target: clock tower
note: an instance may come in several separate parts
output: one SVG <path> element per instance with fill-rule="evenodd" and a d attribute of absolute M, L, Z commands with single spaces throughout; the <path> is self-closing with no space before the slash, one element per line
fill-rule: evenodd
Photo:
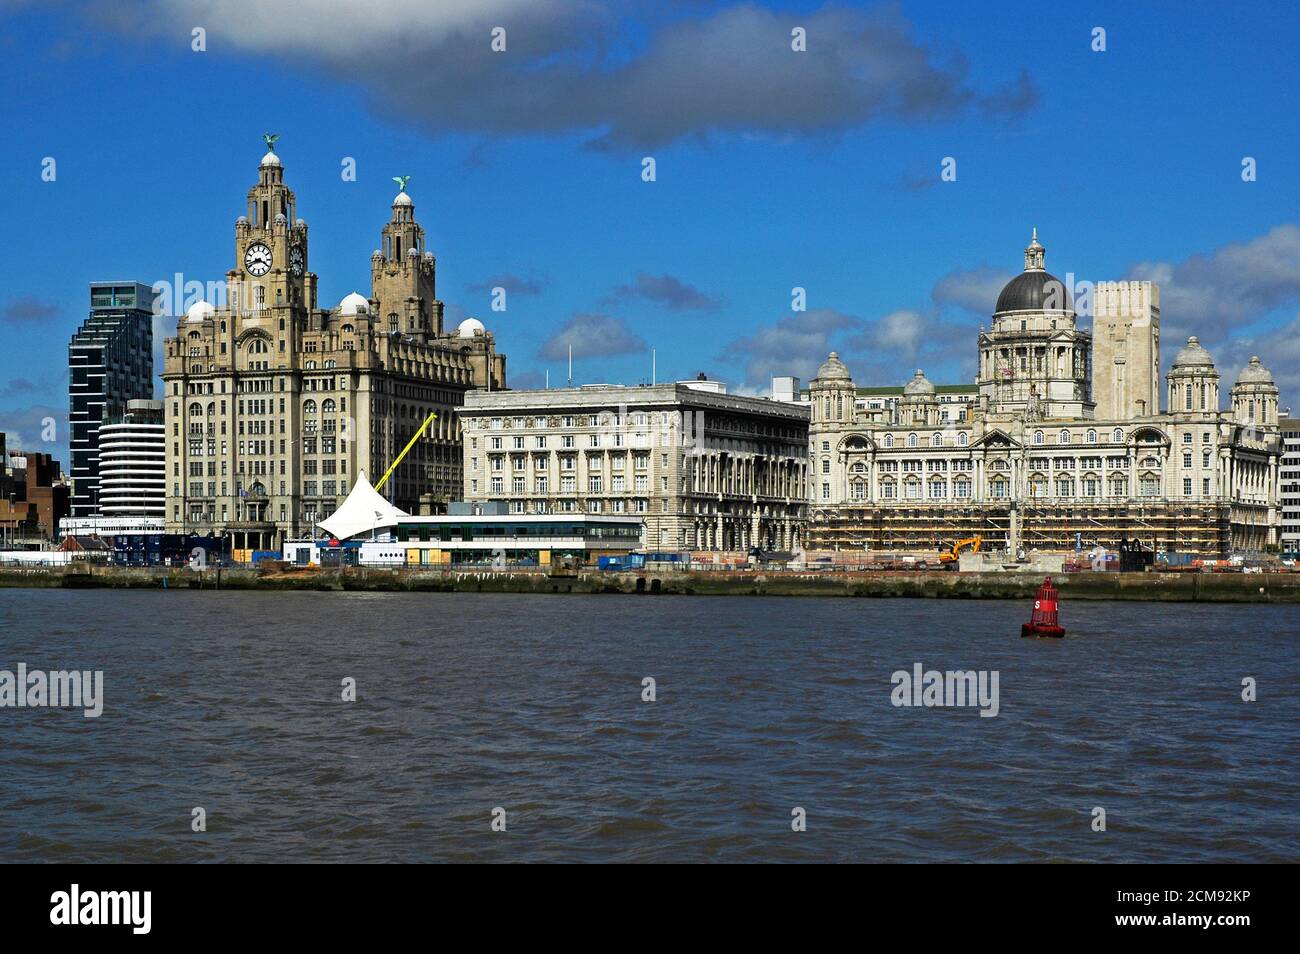
<path fill-rule="evenodd" d="M 381 247 L 372 254 L 372 300 L 376 301 L 381 330 L 406 336 L 423 342 L 441 335 L 443 331 L 444 304 L 436 298 L 436 257 L 426 248 L 424 229 L 415 221 L 413 201 L 404 188 L 409 176 L 394 177 L 401 187 L 392 204 L 392 218 L 381 230 Z"/>
<path fill-rule="evenodd" d="M 275 136 L 266 135 L 268 150 L 259 163 L 258 181 L 247 194 L 247 215 L 237 218 L 235 233 L 235 267 L 227 273 L 228 299 L 232 312 L 245 321 L 261 322 L 272 319 L 276 322 L 263 328 L 271 336 L 287 331 L 291 337 L 286 347 L 292 348 L 292 333 L 315 305 L 317 277 L 308 271 L 308 230 L 305 222 L 295 217 L 295 199 L 293 191 L 284 184 L 282 162 L 274 151 Z"/>

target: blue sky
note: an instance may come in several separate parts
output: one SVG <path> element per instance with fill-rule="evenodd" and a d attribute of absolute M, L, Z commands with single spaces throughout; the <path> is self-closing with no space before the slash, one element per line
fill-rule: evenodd
<path fill-rule="evenodd" d="M 310 233 L 322 304 L 368 289 L 368 264 L 395 189 L 390 176 L 404 173 L 438 263 L 439 294 L 452 316 L 476 315 L 495 333 L 516 387 L 563 383 L 568 343 L 579 382 L 648 380 L 653 346 L 660 380 L 705 372 L 737 389 L 762 390 L 773 373 L 810 377 L 829 349 L 840 351 L 860 384 L 902 383 L 917 366 L 942 383 L 972 380 L 976 337 L 1002 282 L 1020 268 L 1030 228 L 1037 225 L 1052 273 L 1089 281 L 1151 276 L 1163 285 L 1163 367 L 1187 334 L 1199 334 L 1229 381 L 1254 352 L 1276 373 L 1287 405 L 1300 385 L 1300 85 L 1293 60 L 1300 34 L 1295 4 L 1115 3 L 1056 5 L 970 2 L 874 4 L 446 0 L 427 4 L 174 0 L 157 4 L 0 2 L 0 65 L 6 145 L 0 156 L 0 183 L 9 224 L 0 270 L 0 431 L 37 450 L 40 418 L 55 415 L 65 465 L 66 340 L 85 314 L 90 280 L 220 279 L 232 263 L 232 228 L 271 130 Z M 509 287 L 506 313 L 489 310 L 491 285 Z M 807 289 L 808 311 L 791 311 L 792 287 Z M 506 28 L 506 52 L 490 51 L 492 27 Z M 807 30 L 807 51 L 790 50 L 790 29 Z M 939 181 L 943 158 L 956 159 L 957 181 Z M 357 182 L 341 180 L 343 157 L 356 158 Z M 641 181 L 644 156 L 655 158 L 657 181 Z M 1242 181 L 1243 157 L 1257 161 L 1257 181 Z M 191 50 L 194 27 L 206 30 L 206 51 Z M 46 156 L 57 161 L 55 182 L 40 177 Z M 1093 51 L 1093 28 L 1105 28 L 1106 51 Z"/>

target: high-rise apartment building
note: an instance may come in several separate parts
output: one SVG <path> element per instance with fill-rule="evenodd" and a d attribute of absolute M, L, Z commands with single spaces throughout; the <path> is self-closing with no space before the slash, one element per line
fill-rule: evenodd
<path fill-rule="evenodd" d="M 69 342 L 69 437 L 73 491 L 71 505 L 73 517 L 93 517 L 99 513 L 100 471 L 99 429 L 104 420 L 124 415 L 128 401 L 153 398 L 152 320 L 156 294 L 150 286 L 132 282 L 95 282 L 90 284 L 90 313 Z"/>
<path fill-rule="evenodd" d="M 1280 464 L 1280 548 L 1284 553 L 1300 554 L 1300 419 L 1288 413 L 1279 417 L 1279 427 L 1282 444 L 1282 452 Z"/>
<path fill-rule="evenodd" d="M 160 521 L 164 518 L 166 497 L 165 446 L 163 402 L 152 400 L 130 400 L 120 418 L 108 418 L 101 426 L 99 436 L 100 458 L 100 513 L 105 518 L 151 518 Z"/>

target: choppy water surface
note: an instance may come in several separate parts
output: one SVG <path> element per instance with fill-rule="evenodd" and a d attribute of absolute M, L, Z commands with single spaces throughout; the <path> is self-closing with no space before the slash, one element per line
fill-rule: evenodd
<path fill-rule="evenodd" d="M 98 720 L 63 710 L 0 709 L 0 859 L 11 861 L 836 860 L 939 861 L 1275 861 L 1296 859 L 1300 607 L 1071 602 L 1064 607 L 1065 641 L 1022 641 L 1025 603 L 898 600 L 428 594 L 339 594 L 0 590 L 0 668 L 103 669 L 106 711 Z M 927 668 L 998 670 L 1001 713 L 982 719 L 976 709 L 895 708 L 890 702 L 891 674 L 919 662 Z M 1241 680 L 1258 680 L 1258 702 L 1241 702 Z M 207 810 L 207 833 L 189 830 L 194 806 Z M 791 832 L 791 809 L 807 810 L 807 832 Z M 491 811 L 506 808 L 507 832 L 490 831 Z M 1095 805 L 1107 810 L 1107 832 L 1089 828 Z M 340 701 L 343 678 L 356 679 L 358 701 Z M 640 701 L 645 676 L 657 680 L 657 702 Z"/>

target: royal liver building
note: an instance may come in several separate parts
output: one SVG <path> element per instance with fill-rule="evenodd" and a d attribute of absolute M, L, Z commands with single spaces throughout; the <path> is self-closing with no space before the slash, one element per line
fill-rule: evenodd
<path fill-rule="evenodd" d="M 1080 330 L 1068 288 L 1044 269 L 1045 250 L 1035 235 L 1025 254 L 1025 270 L 1001 290 L 989 330 L 980 333 L 976 389 L 960 406 L 945 402 L 919 369 L 896 401 L 867 401 L 834 352 L 810 385 L 811 520 L 806 541 L 809 549 L 931 549 L 979 533 L 992 548 L 1066 550 L 1136 538 L 1150 546 L 1211 556 L 1268 548 L 1278 542 L 1279 391 L 1257 357 L 1241 370 L 1221 409 L 1220 375 L 1209 352 L 1193 337 L 1179 350 L 1165 378 L 1165 405 L 1160 406 L 1159 287 L 1149 282 L 1101 283 L 1093 290 L 1093 331 Z"/>
<path fill-rule="evenodd" d="M 373 480 L 385 471 L 433 412 L 438 415 L 390 478 L 384 493 L 404 510 L 432 509 L 461 495 L 462 457 L 458 424 L 453 412 L 470 389 L 505 387 L 505 360 L 480 322 L 471 318 L 444 332 L 443 305 L 435 293 L 435 263 L 403 181 L 370 262 L 371 295 L 349 294 L 334 308 L 317 307 L 317 277 L 309 268 L 308 226 L 297 214 L 295 193 L 284 182 L 282 162 L 272 149 L 263 156 L 243 214 L 234 222 L 233 267 L 226 273 L 226 304 L 195 302 L 178 322 L 176 336 L 166 340 L 164 372 L 168 531 L 229 533 L 235 548 L 274 548 L 285 538 L 312 535 L 316 522 L 332 514 L 362 470 Z"/>

